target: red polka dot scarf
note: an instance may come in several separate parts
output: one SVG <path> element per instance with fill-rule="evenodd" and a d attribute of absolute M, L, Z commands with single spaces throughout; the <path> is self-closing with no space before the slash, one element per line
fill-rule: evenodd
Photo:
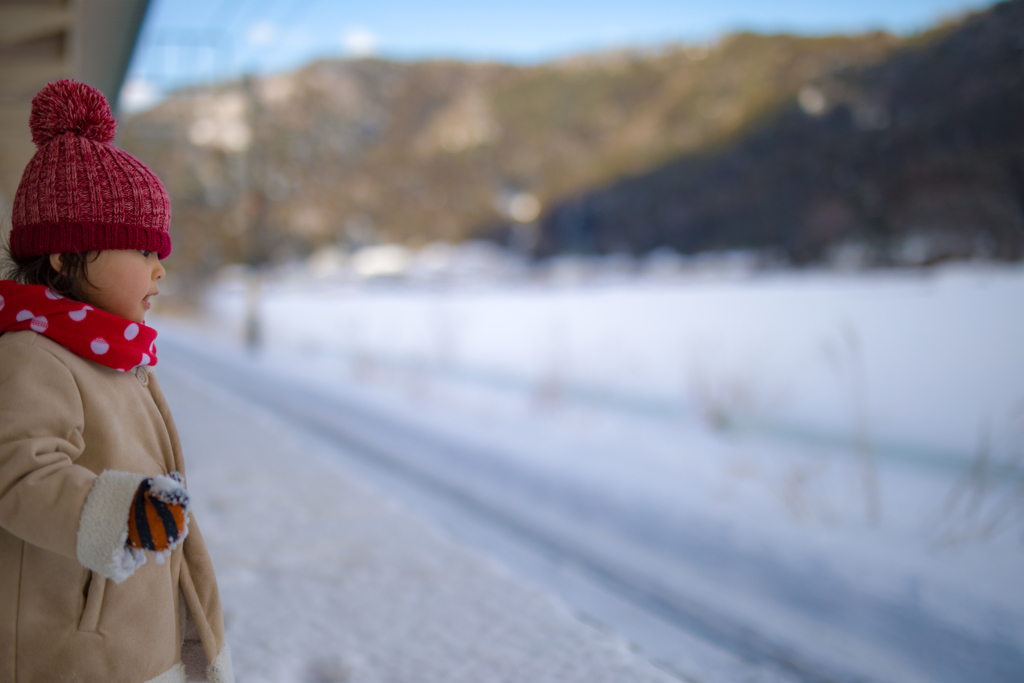
<path fill-rule="evenodd" d="M 142 365 L 156 366 L 157 362 L 155 343 L 157 332 L 143 323 L 137 323 L 80 302 L 61 297 L 44 286 L 19 284 L 12 281 L 0 281 L 0 334 L 11 331 L 31 330 L 48 337 L 82 357 L 119 371 L 128 371 Z"/>

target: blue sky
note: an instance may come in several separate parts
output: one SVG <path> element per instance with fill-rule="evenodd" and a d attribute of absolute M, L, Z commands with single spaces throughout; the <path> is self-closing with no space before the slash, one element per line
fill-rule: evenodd
<path fill-rule="evenodd" d="M 152 0 L 130 70 L 124 101 L 129 107 L 164 90 L 186 84 L 236 77 L 244 72 L 269 73 L 291 70 L 316 58 L 371 55 L 404 60 L 441 57 L 531 63 L 575 53 L 627 46 L 657 45 L 675 41 L 704 42 L 740 28 L 763 32 L 832 33 L 882 29 L 907 34 L 931 26 L 944 17 L 993 4 L 988 0 L 869 0 L 833 2 L 826 0 L 718 0 L 698 2 L 687 0 L 521 0 L 511 3 L 452 0 L 369 2 L 340 2 L 330 0 Z"/>

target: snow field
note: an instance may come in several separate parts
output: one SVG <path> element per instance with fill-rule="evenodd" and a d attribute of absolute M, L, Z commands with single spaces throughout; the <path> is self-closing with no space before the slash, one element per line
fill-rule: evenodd
<path fill-rule="evenodd" d="M 958 265 L 930 271 L 851 274 L 783 273 L 731 278 L 635 280 L 586 284 L 464 283 L 452 286 L 330 285 L 299 279 L 270 281 L 262 291 L 263 368 L 321 386 L 394 417 L 481 446 L 481 456 L 533 472 L 557 489 L 595 492 L 613 515 L 652 522 L 651 528 L 671 540 L 672 530 L 710 529 L 733 545 L 801 570 L 818 566 L 862 594 L 904 606 L 980 639 L 1024 651 L 1024 596 L 1019 579 L 1024 569 L 1024 362 L 1024 268 Z M 801 639 L 800 617 L 768 596 L 749 593 L 724 580 L 716 602 L 785 642 Z M 210 291 L 207 328 L 182 330 L 237 354 L 245 321 L 245 284 L 226 282 Z M 831 624 L 807 636 L 828 651 Z M 878 667 L 895 673 L 905 664 L 878 657 Z"/>
<path fill-rule="evenodd" d="M 264 360 L 336 390 L 347 388 L 414 422 L 468 436 L 565 481 L 588 481 L 621 501 L 656 499 L 685 518 L 712 515 L 758 539 L 768 532 L 795 537 L 793 542 L 849 548 L 883 557 L 885 564 L 933 564 L 931 557 L 954 546 L 986 544 L 1015 559 L 1024 540 L 1024 359 L 1024 268 L 960 265 L 937 270 L 848 274 L 813 272 L 695 280 L 640 279 L 588 285 L 466 284 L 451 287 L 323 286 L 295 279 L 265 285 L 261 306 Z M 237 341 L 245 319 L 245 287 L 228 282 L 210 291 L 211 328 Z M 986 564 L 985 576 L 1018 565 L 971 551 L 959 552 L 957 562 Z"/>
<path fill-rule="evenodd" d="M 880 452 L 944 465 L 971 460 L 979 446 L 979 430 L 994 429 L 1024 410 L 1024 267 L 951 266 L 941 270 L 860 274 L 786 273 L 702 281 L 639 280 L 589 285 L 478 284 L 447 287 L 358 286 L 286 281 L 266 285 L 260 307 L 267 350 L 303 352 L 347 359 L 358 372 L 390 367 L 531 392 L 540 399 L 557 400 L 569 396 L 639 412 L 680 413 L 718 426 L 745 425 L 801 438 L 847 443 L 865 441 Z M 227 282 L 210 293 L 209 308 L 221 327 L 238 330 L 245 322 L 245 294 L 239 282 Z"/>

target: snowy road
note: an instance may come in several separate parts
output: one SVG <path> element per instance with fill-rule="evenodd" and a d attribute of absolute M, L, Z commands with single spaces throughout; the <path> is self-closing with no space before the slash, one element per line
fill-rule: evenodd
<path fill-rule="evenodd" d="M 511 452 L 396 415 L 263 369 L 245 359 L 203 354 L 184 337 L 161 335 L 161 362 L 186 369 L 288 421 L 325 446 L 335 445 L 358 470 L 468 539 L 476 540 L 513 566 L 519 566 L 582 610 L 637 643 L 646 652 L 686 678 L 695 680 L 996 682 L 1018 680 L 1024 669 L 1019 620 L 985 605 L 976 620 L 987 628 L 971 628 L 937 617 L 917 593 L 912 581 L 898 592 L 864 591 L 811 557 L 782 557 L 768 544 L 739 543 L 728 531 L 654 497 L 624 499 L 604 489 L 599 479 L 581 476 L 556 476 Z"/>

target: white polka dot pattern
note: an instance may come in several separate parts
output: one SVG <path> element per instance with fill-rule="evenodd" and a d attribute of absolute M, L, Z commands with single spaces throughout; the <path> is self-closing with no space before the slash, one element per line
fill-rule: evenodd
<path fill-rule="evenodd" d="M 45 336 L 81 356 L 111 369 L 124 371 L 131 367 L 155 366 L 158 362 L 155 344 L 156 330 L 138 321 L 134 321 L 65 297 L 44 286 L 24 285 L 8 280 L 0 280 L 0 334 L 10 331 L 24 331 Z"/>
<path fill-rule="evenodd" d="M 93 310 L 91 306 L 85 305 L 82 309 L 74 311 L 70 311 L 68 314 L 73 321 L 80 322 L 85 319 L 86 315 L 89 310 Z"/>

